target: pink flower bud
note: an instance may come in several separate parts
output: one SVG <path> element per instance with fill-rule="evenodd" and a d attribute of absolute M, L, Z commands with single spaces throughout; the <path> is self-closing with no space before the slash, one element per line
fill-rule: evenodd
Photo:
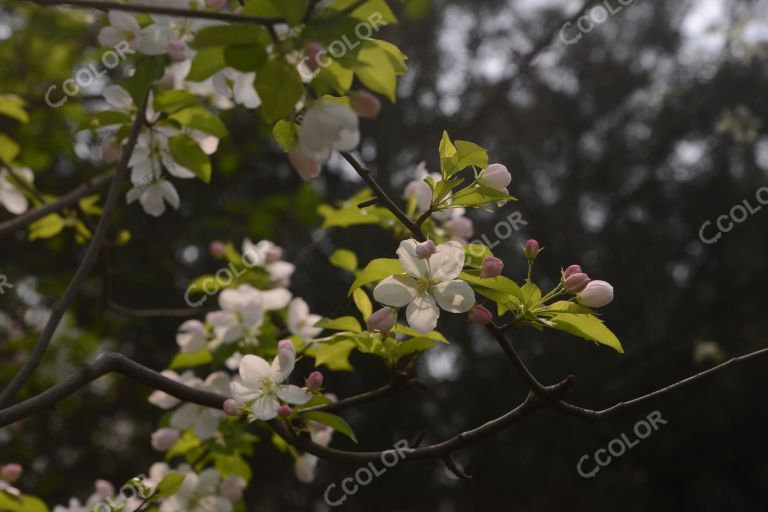
<path fill-rule="evenodd" d="M 151 445 L 155 450 L 163 452 L 169 450 L 179 438 L 179 431 L 171 428 L 160 428 L 151 434 Z"/>
<path fill-rule="evenodd" d="M 466 217 L 458 217 L 447 222 L 445 226 L 450 233 L 452 239 L 459 240 L 468 240 L 474 235 L 474 229 L 472 221 Z"/>
<path fill-rule="evenodd" d="M 488 309 L 481 305 L 475 305 L 469 312 L 469 318 L 471 322 L 483 325 L 490 323 L 492 320 L 492 313 Z"/>
<path fill-rule="evenodd" d="M 223 404 L 222 408 L 225 413 L 230 416 L 239 416 L 241 413 L 241 407 L 239 403 L 234 399 L 231 398 L 226 400 Z"/>
<path fill-rule="evenodd" d="M 566 268 L 564 272 L 564 276 L 566 279 L 573 274 L 580 273 L 582 273 L 582 269 L 581 269 L 580 265 L 574 264 Z"/>
<path fill-rule="evenodd" d="M 102 142 L 101 147 L 101 158 L 103 163 L 107 164 L 111 164 L 115 162 L 120 158 L 122 151 L 121 146 L 114 139 L 110 139 Z"/>
<path fill-rule="evenodd" d="M 527 259 L 532 260 L 536 258 L 538 254 L 541 250 L 539 242 L 533 239 L 528 239 L 525 243 L 523 247 L 523 251 Z"/>
<path fill-rule="evenodd" d="M 321 43 L 317 42 L 308 42 L 306 49 L 306 65 L 311 71 L 315 71 L 317 69 L 321 66 L 320 55 L 325 51 L 324 47 Z"/>
<path fill-rule="evenodd" d="M 581 273 L 574 273 L 567 277 L 564 282 L 566 291 L 575 294 L 580 292 L 585 289 L 585 288 L 590 281 L 590 279 L 587 274 L 579 272 Z"/>
<path fill-rule="evenodd" d="M 318 371 L 313 371 L 315 372 L 310 373 L 305 380 L 305 385 L 309 391 L 318 391 L 322 387 L 323 383 L 324 377 L 322 373 Z"/>
<path fill-rule="evenodd" d="M 115 493 L 114 486 L 109 482 L 103 479 L 99 479 L 94 483 L 95 493 L 97 496 L 103 500 L 114 497 Z"/>
<path fill-rule="evenodd" d="M 376 119 L 381 108 L 381 101 L 374 95 L 365 90 L 353 92 L 351 95 L 351 108 L 361 117 L 371 119 Z"/>
<path fill-rule="evenodd" d="M 278 352 L 287 351 L 291 352 L 295 355 L 296 351 L 295 347 L 292 341 L 288 339 L 283 339 L 278 342 Z"/>
<path fill-rule="evenodd" d="M 582 292 L 581 292 L 576 296 L 578 303 L 591 308 L 595 308 L 602 307 L 610 303 L 614 299 L 613 287 L 607 282 L 600 280 L 595 280 L 588 283 Z"/>
<path fill-rule="evenodd" d="M 4 480 L 8 482 L 13 483 L 20 478 L 23 472 L 23 468 L 20 464 L 12 463 L 3 465 L 0 469 L 0 479 Z"/>
<path fill-rule="evenodd" d="M 187 44 L 183 41 L 177 39 L 173 39 L 168 43 L 167 52 L 171 60 L 179 62 L 187 59 L 189 54 Z"/>
<path fill-rule="evenodd" d="M 225 258 L 226 252 L 226 246 L 223 242 L 216 240 L 218 241 L 212 241 L 209 246 L 209 251 L 212 256 L 217 259 Z"/>
<path fill-rule="evenodd" d="M 289 405 L 283 404 L 277 408 L 277 413 L 278 417 L 285 418 L 289 416 L 293 413 L 293 410 Z"/>
<path fill-rule="evenodd" d="M 300 175 L 302 179 L 307 180 L 315 178 L 320 174 L 321 168 L 321 163 L 311 159 L 297 146 L 288 152 L 288 157 L 289 161 L 294 168 Z"/>
<path fill-rule="evenodd" d="M 215 10 L 220 10 L 226 6 L 227 2 L 227 0 L 206 0 L 206 4 L 210 9 Z"/>
<path fill-rule="evenodd" d="M 436 244 L 431 240 L 427 240 L 427 241 L 416 244 L 415 251 L 417 256 L 421 259 L 426 259 L 436 252 Z"/>
<path fill-rule="evenodd" d="M 503 261 L 498 258 L 494 257 L 486 257 L 482 262 L 481 273 L 481 277 L 486 278 L 491 278 L 496 277 L 500 275 L 504 267 Z"/>
<path fill-rule="evenodd" d="M 506 187 L 511 183 L 511 175 L 504 165 L 496 163 L 489 166 L 481 171 L 476 181 L 481 185 L 489 187 L 498 190 L 506 192 Z"/>
<path fill-rule="evenodd" d="M 368 325 L 370 330 L 379 331 L 385 333 L 391 332 L 397 321 L 397 314 L 394 308 L 388 307 L 384 307 L 371 314 L 367 320 Z"/>

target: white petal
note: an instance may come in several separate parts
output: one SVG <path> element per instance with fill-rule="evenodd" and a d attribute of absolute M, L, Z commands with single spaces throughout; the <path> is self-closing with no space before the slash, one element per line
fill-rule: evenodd
<path fill-rule="evenodd" d="M 169 28 L 155 23 L 144 28 L 140 31 L 138 50 L 147 55 L 158 55 L 166 53 L 170 37 Z"/>
<path fill-rule="evenodd" d="M 118 11 L 108 11 L 108 18 L 111 25 L 122 32 L 137 32 L 141 29 L 133 15 Z"/>
<path fill-rule="evenodd" d="M 178 209 L 180 202 L 180 198 L 175 188 L 172 183 L 166 180 L 162 180 L 159 184 L 161 190 L 164 198 L 174 209 Z"/>
<path fill-rule="evenodd" d="M 173 413 L 170 419 L 170 427 L 179 430 L 185 430 L 193 426 L 197 414 L 201 411 L 201 407 L 195 404 L 189 403 L 183 405 Z"/>
<path fill-rule="evenodd" d="M 144 189 L 140 197 L 140 202 L 145 212 L 150 215 L 157 217 L 163 214 L 165 210 L 164 197 L 163 191 L 158 187 L 153 185 Z"/>
<path fill-rule="evenodd" d="M 418 258 L 416 251 L 417 242 L 413 239 L 408 239 L 401 242 L 397 251 L 400 262 L 405 272 L 409 275 L 415 278 L 420 278 L 426 276 L 428 268 L 427 260 Z"/>
<path fill-rule="evenodd" d="M 312 398 L 312 395 L 296 385 L 281 385 L 283 386 L 278 386 L 276 392 L 279 398 L 284 401 L 291 404 L 304 404 Z"/>
<path fill-rule="evenodd" d="M 208 409 L 202 409 L 194 420 L 194 427 L 195 433 L 200 440 L 204 440 L 212 438 L 218 429 L 219 421 L 224 415 L 223 411 Z"/>
<path fill-rule="evenodd" d="M 408 306 L 406 310 L 406 317 L 411 328 L 421 334 L 425 334 L 431 331 L 436 327 L 439 316 L 439 310 L 433 297 L 426 293 L 417 296 Z"/>
<path fill-rule="evenodd" d="M 475 303 L 475 293 L 466 281 L 456 280 L 442 282 L 434 286 L 433 292 L 439 306 L 445 310 L 454 313 L 463 313 L 469 311 Z"/>
<path fill-rule="evenodd" d="M 239 73 L 235 78 L 232 87 L 235 101 L 250 109 L 254 109 L 261 105 L 261 100 L 254 87 L 255 73 Z"/>
<path fill-rule="evenodd" d="M 271 280 L 276 283 L 280 283 L 281 285 L 286 286 L 291 276 L 295 271 L 295 267 L 292 263 L 281 261 L 270 263 L 267 267 L 267 271 L 269 272 Z"/>
<path fill-rule="evenodd" d="M 453 241 L 436 246 L 438 251 L 429 258 L 429 268 L 431 277 L 437 282 L 454 280 L 458 277 L 464 265 L 465 257 L 463 246 L 457 242 Z"/>
<path fill-rule="evenodd" d="M 123 88 L 117 85 L 111 85 L 104 88 L 103 95 L 107 102 L 112 106 L 122 111 L 130 110 L 133 106 L 133 100 L 129 93 Z"/>
<path fill-rule="evenodd" d="M 230 391 L 236 400 L 241 403 L 246 403 L 256 399 L 263 393 L 261 387 L 256 390 L 246 387 L 243 383 L 236 379 L 231 382 Z"/>
<path fill-rule="evenodd" d="M 334 143 L 334 148 L 340 151 L 350 151 L 358 146 L 360 139 L 360 133 L 358 129 L 352 130 L 343 129 L 339 132 L 338 137 Z"/>
<path fill-rule="evenodd" d="M 239 373 L 244 384 L 250 388 L 257 389 L 262 386 L 262 381 L 270 377 L 271 373 L 269 364 L 261 357 L 250 354 L 244 356 L 240 364 Z"/>
<path fill-rule="evenodd" d="M 24 213 L 28 207 L 28 202 L 25 196 L 20 192 L 17 189 L 3 189 L 0 193 L 0 203 L 10 212 L 16 215 Z"/>
<path fill-rule="evenodd" d="M 394 307 L 403 307 L 412 301 L 417 296 L 417 285 L 414 279 L 409 276 L 389 276 L 381 281 L 374 289 L 374 297 L 377 302 Z"/>
<path fill-rule="evenodd" d="M 104 47 L 113 47 L 121 42 L 126 40 L 126 36 L 122 32 L 112 26 L 108 26 L 101 29 L 99 33 L 97 38 L 100 45 Z"/>
<path fill-rule="evenodd" d="M 287 379 L 293 371 L 295 363 L 295 353 L 290 350 L 281 350 L 274 359 L 270 368 L 271 374 L 271 380 L 277 383 L 281 383 Z"/>
<path fill-rule="evenodd" d="M 274 310 L 285 308 L 291 300 L 292 296 L 291 292 L 284 288 L 276 288 L 276 289 L 264 291 L 262 293 L 262 305 L 265 311 Z"/>
<path fill-rule="evenodd" d="M 275 395 L 271 394 L 265 394 L 254 402 L 252 405 L 252 412 L 258 419 L 265 420 L 271 420 L 277 416 L 277 410 L 280 404 Z"/>

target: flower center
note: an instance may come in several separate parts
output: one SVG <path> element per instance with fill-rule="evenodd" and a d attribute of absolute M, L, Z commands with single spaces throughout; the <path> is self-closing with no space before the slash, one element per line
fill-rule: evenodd
<path fill-rule="evenodd" d="M 421 294 L 429 290 L 431 286 L 430 280 L 426 277 L 417 280 L 417 290 L 419 294 Z"/>

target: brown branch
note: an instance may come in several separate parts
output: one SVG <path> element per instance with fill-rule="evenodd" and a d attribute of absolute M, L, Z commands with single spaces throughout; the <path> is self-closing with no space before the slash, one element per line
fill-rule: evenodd
<path fill-rule="evenodd" d="M 404 213 L 384 191 L 378 183 L 371 175 L 371 170 L 361 163 L 353 156 L 347 152 L 341 152 L 342 157 L 348 162 L 371 189 L 381 204 L 391 212 L 412 234 L 419 241 L 427 240 L 420 226 L 418 225 Z"/>
<path fill-rule="evenodd" d="M 128 163 L 132 154 L 145 120 L 144 112 L 146 108 L 149 94 L 149 89 L 145 94 L 135 120 L 129 137 L 119 163 L 112 179 L 104 206 L 104 210 L 84 257 L 60 300 L 51 308 L 51 312 L 38 341 L 29 358 L 19 372 L 13 378 L 0 395 L 0 408 L 9 404 L 24 384 L 31 376 L 39 365 L 63 316 L 95 264 L 100 250 L 104 242 L 112 215 L 116 207 L 120 193 L 120 187 L 128 172 Z"/>
<path fill-rule="evenodd" d="M 112 300 L 107 300 L 107 305 L 116 311 L 124 314 L 130 316 L 142 318 L 169 317 L 191 317 L 205 313 L 210 310 L 204 308 L 196 308 L 192 307 L 182 308 L 165 308 L 143 309 L 137 309 L 122 305 Z"/>
<path fill-rule="evenodd" d="M 104 188 L 111 182 L 114 172 L 112 171 L 93 178 L 53 201 L 0 224 L 0 236 L 14 232 L 44 217 L 49 214 L 71 206 L 76 204 L 84 197 L 99 191 Z"/>
<path fill-rule="evenodd" d="M 314 406 L 302 409 L 296 412 L 302 413 L 318 411 L 322 411 L 326 412 L 335 411 L 367 403 L 389 396 L 393 395 L 403 390 L 413 388 L 426 389 L 426 384 L 419 379 L 414 378 L 404 381 L 393 380 L 390 384 L 374 390 L 349 397 L 329 404 Z"/>
<path fill-rule="evenodd" d="M 165 7 L 157 5 L 112 2 L 96 0 L 27 0 L 28 2 L 44 6 L 69 6 L 95 9 L 105 11 L 112 10 L 128 12 L 165 15 L 192 18 L 225 21 L 235 23 L 250 23 L 263 25 L 269 27 L 286 21 L 282 18 L 262 17 L 221 12 L 203 11 Z"/>

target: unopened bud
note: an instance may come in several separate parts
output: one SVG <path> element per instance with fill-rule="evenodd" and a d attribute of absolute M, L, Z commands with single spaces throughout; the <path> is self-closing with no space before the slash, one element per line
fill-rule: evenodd
<path fill-rule="evenodd" d="M 572 275 L 578 273 L 582 273 L 582 269 L 581 269 L 580 265 L 574 264 L 566 268 L 564 272 L 564 276 L 566 279 Z"/>
<path fill-rule="evenodd" d="M 283 339 L 278 342 L 278 353 L 283 351 L 287 351 L 291 352 L 295 355 L 296 351 L 295 347 L 292 341 L 288 339 Z"/>
<path fill-rule="evenodd" d="M 167 52 L 171 60 L 179 62 L 187 59 L 189 54 L 187 44 L 183 41 L 177 39 L 173 39 L 168 43 Z"/>
<path fill-rule="evenodd" d="M 324 377 L 322 373 L 318 371 L 313 371 L 315 372 L 310 373 L 305 380 L 305 385 L 309 391 L 319 391 L 323 384 Z"/>
<path fill-rule="evenodd" d="M 469 318 L 471 322 L 483 325 L 490 323 L 492 320 L 492 313 L 488 309 L 481 305 L 475 305 L 469 312 Z"/>
<path fill-rule="evenodd" d="M 212 241 L 209 246 L 209 251 L 212 256 L 217 259 L 220 259 L 226 256 L 226 246 L 223 242 L 219 241 Z"/>
<path fill-rule="evenodd" d="M 170 449 L 179 438 L 179 431 L 171 428 L 160 428 L 151 434 L 151 444 L 153 448 L 158 451 L 164 452 Z"/>
<path fill-rule="evenodd" d="M 0 469 L 0 479 L 4 480 L 11 483 L 15 482 L 21 476 L 23 472 L 23 468 L 20 464 L 12 463 L 3 465 Z"/>
<path fill-rule="evenodd" d="M 283 404 L 277 408 L 277 415 L 282 418 L 285 418 L 289 416 L 293 413 L 293 410 L 289 405 Z"/>
<path fill-rule="evenodd" d="M 320 173 L 322 168 L 321 163 L 310 158 L 297 146 L 292 149 L 288 152 L 288 159 L 291 164 L 304 180 L 309 180 L 317 177 Z"/>
<path fill-rule="evenodd" d="M 367 91 L 357 91 L 351 94 L 351 108 L 361 117 L 371 119 L 375 119 L 378 115 L 381 108 L 381 102 L 376 96 Z"/>
<path fill-rule="evenodd" d="M 481 272 L 481 277 L 486 278 L 491 278 L 499 276 L 504 268 L 504 264 L 502 260 L 496 257 L 487 257 L 482 261 Z"/>
<path fill-rule="evenodd" d="M 104 500 L 114 497 L 115 493 L 114 486 L 109 482 L 102 479 L 98 479 L 94 484 L 95 492 L 98 497 Z"/>
<path fill-rule="evenodd" d="M 210 9 L 215 10 L 220 10 L 227 5 L 227 0 L 206 0 L 206 4 Z"/>
<path fill-rule="evenodd" d="M 234 399 L 231 398 L 226 400 L 223 404 L 222 408 L 225 413 L 230 416 L 239 416 L 241 413 L 241 407 L 239 403 Z"/>
<path fill-rule="evenodd" d="M 581 292 L 576 296 L 578 303 L 591 308 L 595 308 L 602 307 L 610 303 L 614 299 L 613 288 L 608 282 L 596 280 L 588 283 L 582 292 Z"/>
<path fill-rule="evenodd" d="M 540 245 L 538 241 L 533 239 L 528 239 L 523 246 L 523 251 L 525 255 L 528 260 L 534 260 L 538 254 L 541 250 Z"/>
<path fill-rule="evenodd" d="M 308 42 L 306 49 L 306 58 L 307 56 L 306 65 L 312 72 L 319 68 L 321 64 L 319 60 L 320 56 L 324 51 L 324 47 L 321 43 L 317 42 Z"/>
<path fill-rule="evenodd" d="M 587 285 L 591 281 L 587 274 L 583 273 L 575 273 L 567 277 L 564 282 L 565 288 L 567 292 L 575 294 L 581 292 Z"/>
<path fill-rule="evenodd" d="M 386 333 L 391 332 L 397 321 L 397 313 L 392 307 L 385 307 L 376 311 L 368 317 L 367 322 L 369 329 Z"/>
<path fill-rule="evenodd" d="M 417 256 L 421 259 L 427 259 L 436 252 L 436 244 L 431 240 L 427 240 L 427 241 L 416 244 L 415 251 Z"/>
<path fill-rule="evenodd" d="M 466 217 L 457 217 L 447 222 L 445 226 L 450 233 L 452 239 L 459 240 L 468 240 L 474 235 L 474 229 L 472 221 Z"/>
<path fill-rule="evenodd" d="M 265 262 L 268 264 L 274 263 L 279 261 L 283 259 L 284 252 L 283 248 L 277 245 L 271 245 L 267 250 L 265 254 Z"/>
<path fill-rule="evenodd" d="M 511 175 L 504 165 L 496 163 L 490 165 L 486 168 L 482 170 L 478 176 L 477 181 L 480 184 L 487 187 L 506 192 L 506 187 L 511 183 Z"/>

